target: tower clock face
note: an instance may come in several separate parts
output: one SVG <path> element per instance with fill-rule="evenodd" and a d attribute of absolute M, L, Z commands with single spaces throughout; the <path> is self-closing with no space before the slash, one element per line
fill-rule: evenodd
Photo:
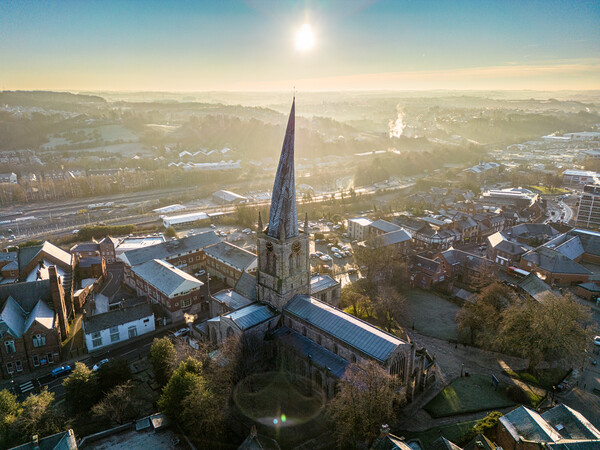
<path fill-rule="evenodd" d="M 266 245 L 267 252 L 268 251 L 273 251 L 273 244 L 271 242 L 267 242 Z"/>
<path fill-rule="evenodd" d="M 299 253 L 301 249 L 301 245 L 300 242 L 295 242 L 292 247 L 293 252 L 298 253 Z"/>

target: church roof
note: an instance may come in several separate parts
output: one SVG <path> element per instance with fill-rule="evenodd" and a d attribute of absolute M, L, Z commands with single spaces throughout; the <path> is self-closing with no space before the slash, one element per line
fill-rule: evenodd
<path fill-rule="evenodd" d="M 285 230 L 285 237 L 289 239 L 298 235 L 298 225 L 296 203 L 294 165 L 294 145 L 295 123 L 295 101 L 294 99 L 289 117 L 285 136 L 273 189 L 267 233 L 270 237 L 279 238 L 283 226 Z"/>
<path fill-rule="evenodd" d="M 402 340 L 375 327 L 374 326 L 308 295 L 296 295 L 284 308 L 285 313 L 291 314 L 305 321 L 367 355 L 381 362 L 385 362 L 399 345 L 406 344 Z"/>

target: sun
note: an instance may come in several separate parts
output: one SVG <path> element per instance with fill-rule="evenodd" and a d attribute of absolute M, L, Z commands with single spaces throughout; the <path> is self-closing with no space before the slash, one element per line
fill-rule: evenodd
<path fill-rule="evenodd" d="M 307 51 L 313 46 L 314 42 L 314 38 L 312 30 L 310 24 L 304 24 L 299 30 L 296 36 L 296 49 L 300 51 Z"/>

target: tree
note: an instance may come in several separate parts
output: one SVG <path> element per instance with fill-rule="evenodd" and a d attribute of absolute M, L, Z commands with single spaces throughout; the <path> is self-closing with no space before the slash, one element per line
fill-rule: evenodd
<path fill-rule="evenodd" d="M 92 413 L 109 421 L 120 425 L 133 420 L 138 417 L 141 407 L 141 402 L 134 396 L 134 387 L 131 381 L 128 381 L 115 387 L 98 403 L 92 409 Z"/>
<path fill-rule="evenodd" d="M 374 303 L 376 313 L 378 318 L 389 333 L 396 324 L 397 318 L 401 316 L 404 310 L 404 306 L 406 301 L 405 297 L 398 293 L 394 287 L 385 285 L 378 288 Z"/>
<path fill-rule="evenodd" d="M 174 345 L 168 337 L 159 338 L 155 338 L 152 345 L 150 353 L 150 359 L 154 369 L 156 381 L 159 385 L 163 386 L 168 382 L 176 363 L 176 351 Z"/>
<path fill-rule="evenodd" d="M 130 380 L 132 376 L 128 361 L 123 358 L 114 358 L 101 366 L 97 373 L 99 388 L 102 393 L 106 393 L 110 391 L 115 387 L 123 384 Z"/>
<path fill-rule="evenodd" d="M 345 448 L 351 447 L 356 448 L 358 441 L 368 441 L 374 438 L 382 423 L 388 423 L 393 417 L 393 410 L 394 390 L 392 377 L 379 365 L 374 362 L 370 361 L 364 364 L 357 365 L 353 364 L 349 365 L 339 384 L 340 389 L 329 405 L 328 412 L 333 424 L 334 432 L 339 446 Z"/>
<path fill-rule="evenodd" d="M 570 365 L 581 361 L 585 356 L 584 352 L 593 334 L 591 315 L 590 310 L 572 299 L 569 295 L 563 296 L 558 296 L 548 293 L 536 302 L 527 299 L 513 303 L 503 311 L 497 338 L 497 346 L 504 351 L 515 353 L 528 359 L 529 369 L 533 370 L 543 360 L 561 361 L 563 365 Z"/>
<path fill-rule="evenodd" d="M 13 425 L 22 412 L 22 408 L 15 395 L 6 389 L 0 390 L 0 448 L 9 448 L 14 441 L 14 436 Z"/>
<path fill-rule="evenodd" d="M 64 430 L 65 424 L 64 418 L 58 409 L 52 406 L 54 399 L 54 394 L 50 392 L 45 388 L 37 395 L 30 395 L 22 404 L 22 412 L 14 424 L 21 441 L 29 440 L 32 435 L 38 435 L 40 438 L 57 433 Z"/>
<path fill-rule="evenodd" d="M 66 394 L 66 402 L 70 410 L 75 414 L 86 413 L 101 397 L 101 392 L 99 388 L 97 375 L 83 363 L 76 362 L 75 367 L 71 375 L 64 380 L 63 384 Z"/>
<path fill-rule="evenodd" d="M 184 398 L 190 393 L 193 388 L 198 388 L 197 384 L 204 385 L 205 381 L 202 372 L 202 363 L 191 357 L 181 362 L 168 381 L 162 392 L 161 396 L 158 401 L 158 405 L 161 411 L 174 420 L 179 422 L 182 417 L 182 411 L 181 404 Z"/>
<path fill-rule="evenodd" d="M 471 344 L 477 343 L 480 347 L 489 347 L 493 346 L 497 335 L 497 331 L 499 324 L 498 318 L 500 314 L 509 304 L 509 298 L 513 296 L 507 286 L 497 282 L 489 285 L 482 290 L 476 297 L 473 303 L 466 303 L 458 312 L 456 316 L 459 330 L 468 329 L 470 333 L 470 340 Z"/>

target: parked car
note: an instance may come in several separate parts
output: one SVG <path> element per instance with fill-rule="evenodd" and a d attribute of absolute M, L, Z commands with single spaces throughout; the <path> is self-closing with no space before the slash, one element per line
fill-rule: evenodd
<path fill-rule="evenodd" d="M 107 358 L 103 359 L 94 365 L 92 369 L 93 371 L 97 371 L 105 364 L 109 362 L 109 360 L 110 359 Z"/>
<path fill-rule="evenodd" d="M 173 336 L 178 337 L 185 336 L 189 331 L 189 329 L 187 328 L 183 328 L 174 332 Z"/>
<path fill-rule="evenodd" d="M 72 368 L 68 365 L 64 365 L 56 368 L 52 370 L 51 375 L 55 378 L 68 374 L 72 372 Z"/>

